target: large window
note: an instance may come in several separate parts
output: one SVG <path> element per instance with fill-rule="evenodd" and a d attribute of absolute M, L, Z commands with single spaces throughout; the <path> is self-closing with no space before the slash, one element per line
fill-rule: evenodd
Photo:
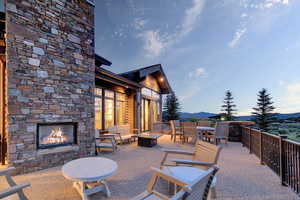
<path fill-rule="evenodd" d="M 119 125 L 124 125 L 126 122 L 126 99 L 125 94 L 120 93 L 116 93 L 116 124 Z"/>
<path fill-rule="evenodd" d="M 117 125 L 123 125 L 127 123 L 127 104 L 126 95 L 122 93 L 117 92 L 105 89 L 97 88 L 95 88 L 95 128 L 100 129 L 107 129 L 112 126 Z"/>
<path fill-rule="evenodd" d="M 106 129 L 114 125 L 114 92 L 109 90 L 105 90 L 105 127 Z"/>
<path fill-rule="evenodd" d="M 102 89 L 98 88 L 95 88 L 95 128 L 100 129 L 102 129 Z"/>

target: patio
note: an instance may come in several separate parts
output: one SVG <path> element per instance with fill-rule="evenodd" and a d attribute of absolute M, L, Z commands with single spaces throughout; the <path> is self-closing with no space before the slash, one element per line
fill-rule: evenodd
<path fill-rule="evenodd" d="M 221 153 L 218 165 L 221 168 L 217 175 L 218 179 L 217 188 L 217 199 L 254 200 L 262 199 L 267 200 L 289 200 L 298 199 L 297 195 L 292 192 L 288 187 L 281 187 L 279 177 L 268 168 L 259 164 L 259 160 L 253 155 L 249 155 L 248 150 L 239 143 L 229 143 L 229 145 L 224 147 Z M 169 136 L 164 136 L 158 140 L 158 146 L 151 148 L 145 148 L 137 147 L 135 143 L 127 145 L 121 145 L 118 152 L 112 153 L 105 153 L 100 155 L 117 161 L 119 167 L 118 172 L 112 177 L 107 180 L 112 193 L 112 198 L 107 198 L 100 193 L 90 199 L 130 199 L 136 195 L 144 191 L 151 176 L 149 169 L 150 166 L 158 167 L 163 155 L 160 148 L 178 148 L 188 150 L 192 150 L 194 146 L 177 143 L 171 143 Z M 75 200 L 81 198 L 72 186 L 72 182 L 64 178 L 60 172 L 61 167 L 57 167 L 37 172 L 14 177 L 17 182 L 30 181 L 32 186 L 24 190 L 29 199 L 36 200 L 44 199 L 47 200 Z M 7 185 L 1 179 L 0 184 L 0 190 L 4 189 Z"/>

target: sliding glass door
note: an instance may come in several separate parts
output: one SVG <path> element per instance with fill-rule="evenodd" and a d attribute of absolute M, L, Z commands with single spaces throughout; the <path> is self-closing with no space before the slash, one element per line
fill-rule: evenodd
<path fill-rule="evenodd" d="M 142 131 L 149 131 L 151 126 L 149 125 L 151 124 L 150 107 L 151 101 L 147 99 L 142 99 L 142 121 L 141 123 L 142 127 Z"/>

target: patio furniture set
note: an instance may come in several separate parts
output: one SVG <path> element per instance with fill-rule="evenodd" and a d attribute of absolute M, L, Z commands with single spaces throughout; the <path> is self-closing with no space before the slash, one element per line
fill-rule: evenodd
<path fill-rule="evenodd" d="M 96 130 L 96 153 L 98 153 L 103 149 L 111 149 L 112 151 L 116 151 L 117 149 L 117 144 L 122 144 L 134 142 L 138 139 L 138 146 L 147 147 L 152 147 L 156 145 L 157 145 L 157 141 L 162 135 L 163 134 L 153 133 L 141 133 L 143 134 L 130 133 L 130 129 L 129 125 L 121 125 L 117 126 L 113 126 L 109 128 L 105 133 L 101 130 Z M 131 131 L 136 132 L 140 131 L 138 130 L 140 129 L 134 129 Z"/>
<path fill-rule="evenodd" d="M 196 139 L 194 152 L 189 152 L 176 149 L 163 149 L 164 155 L 160 165 L 160 169 L 151 168 L 153 175 L 147 187 L 147 190 L 134 198 L 135 200 L 150 199 L 206 199 L 210 190 L 211 192 L 211 197 L 215 199 L 216 195 L 215 186 L 217 181 L 215 175 L 218 170 L 216 166 L 221 149 L 221 147 L 215 145 L 207 142 L 209 138 L 214 138 L 215 144 L 219 138 L 217 133 L 224 128 L 218 124 L 216 129 L 205 126 L 197 126 L 191 123 L 183 123 L 182 127 L 178 127 L 178 121 L 171 121 L 170 124 L 172 131 L 171 139 L 175 142 L 178 135 L 183 142 L 188 142 L 190 137 L 194 140 Z M 81 196 L 83 200 L 87 200 L 90 195 L 103 191 L 109 198 L 111 195 L 106 179 L 112 176 L 117 172 L 118 164 L 114 161 L 107 158 L 99 157 L 90 157 L 88 158 L 82 158 L 71 161 L 65 164 L 62 168 L 62 173 L 64 177 L 74 182 L 73 186 Z M 106 134 L 99 134 L 96 138 L 98 142 L 96 145 L 97 152 L 104 148 L 112 148 L 114 152 L 117 148 L 117 143 L 123 144 L 126 142 L 131 142 L 138 138 L 138 146 L 152 147 L 157 144 L 157 139 L 163 135 L 147 133 L 139 134 L 128 134 L 129 127 L 125 126 L 121 127 L 111 127 Z M 11 179 L 10 174 L 14 169 L 10 168 L 5 170 L 0 171 L 0 175 L 5 176 L 10 186 L 9 189 L 0 192 L 0 198 L 6 197 L 11 195 L 17 193 L 20 199 L 27 199 L 22 190 L 30 185 L 30 183 L 26 183 L 18 185 Z M 168 182 L 170 194 L 167 195 L 157 191 L 154 188 L 157 182 L 162 179 Z M 170 154 L 190 156 L 190 160 L 182 159 L 168 159 Z M 216 136 L 211 137 L 212 134 L 205 134 L 213 130 Z M 206 136 L 207 141 L 198 140 L 199 138 L 203 139 Z M 102 142 L 109 140 L 112 142 Z"/>
<path fill-rule="evenodd" d="M 210 142 L 212 142 L 217 145 L 218 144 L 223 140 L 225 141 L 225 144 L 227 144 L 229 135 L 229 127 L 228 123 L 221 122 L 217 123 L 216 123 L 215 127 L 212 127 L 210 122 L 208 121 L 192 122 L 181 122 L 178 120 L 172 120 L 170 121 L 171 131 L 171 138 L 175 143 L 178 136 L 183 143 L 188 142 L 190 138 L 192 142 L 193 143 L 197 143 L 195 142 L 199 140 L 204 140 Z"/>

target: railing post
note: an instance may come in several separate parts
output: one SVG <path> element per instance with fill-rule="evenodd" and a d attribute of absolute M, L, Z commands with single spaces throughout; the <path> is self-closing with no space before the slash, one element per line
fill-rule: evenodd
<path fill-rule="evenodd" d="M 252 150 L 251 145 L 252 147 L 251 142 L 252 144 L 251 139 L 251 128 L 249 128 L 249 154 L 252 154 Z"/>
<path fill-rule="evenodd" d="M 242 126 L 240 126 L 241 134 L 242 147 L 245 147 L 244 138 L 244 127 Z"/>
<path fill-rule="evenodd" d="M 286 166 L 284 164 L 284 153 L 283 144 L 283 140 L 287 138 L 287 136 L 285 135 L 280 135 L 279 138 L 279 142 L 280 158 L 280 174 L 281 184 L 285 186 L 286 185 L 285 182 L 285 178 L 284 174 L 285 172 L 285 168 Z"/>
<path fill-rule="evenodd" d="M 263 139 L 262 135 L 263 133 L 260 129 L 259 134 L 260 132 L 259 136 L 260 146 L 259 144 L 260 150 L 260 164 L 263 165 L 264 165 L 263 158 Z"/>

